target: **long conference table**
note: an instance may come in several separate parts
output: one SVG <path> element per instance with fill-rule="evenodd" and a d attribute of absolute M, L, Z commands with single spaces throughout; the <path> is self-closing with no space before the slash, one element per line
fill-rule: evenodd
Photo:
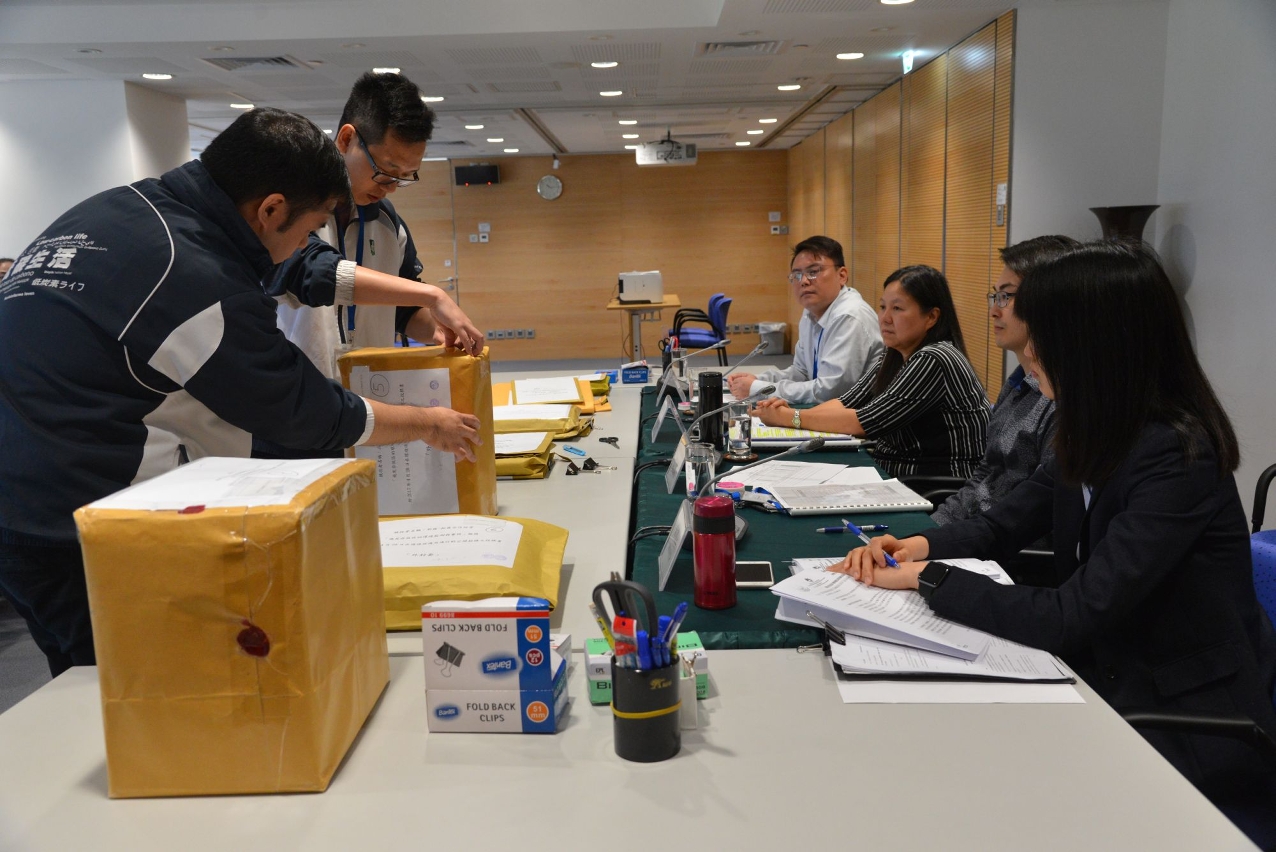
<path fill-rule="evenodd" d="M 638 387 L 619 386 L 612 391 L 612 412 L 598 415 L 594 433 L 576 442 L 613 471 L 568 477 L 560 464 L 546 480 L 499 483 L 500 514 L 554 522 L 570 530 L 554 627 L 572 632 L 575 663 L 568 674 L 572 708 L 556 736 L 427 733 L 420 633 L 391 634 L 391 682 L 325 794 L 109 800 L 96 668 L 74 668 L 0 716 L 0 850 L 323 850 L 417 848 L 606 849 L 610 850 L 831 848 L 982 850 L 1235 850 L 1256 848 L 1084 683 L 1077 684 L 1085 704 L 842 704 L 826 657 L 781 647 L 710 651 L 710 697 L 698 703 L 699 729 L 683 732 L 682 752 L 661 764 L 630 764 L 614 754 L 610 708 L 589 706 L 579 648 L 596 629 L 586 607 L 594 584 L 626 566 L 639 419 L 644 400 Z M 633 573 L 642 574 L 649 554 L 637 554 Z M 618 449 L 597 440 L 614 434 Z"/>

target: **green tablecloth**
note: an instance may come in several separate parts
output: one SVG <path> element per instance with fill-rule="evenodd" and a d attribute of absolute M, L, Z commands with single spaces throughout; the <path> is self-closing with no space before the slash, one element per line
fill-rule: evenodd
<path fill-rule="evenodd" d="M 658 556 L 666 537 L 658 535 L 636 541 L 627 576 L 651 588 L 660 613 L 670 613 L 681 600 L 690 604 L 684 628 L 698 632 L 707 649 L 795 647 L 819 642 L 817 631 L 774 619 L 778 598 L 768 590 L 747 589 L 738 591 L 738 604 L 732 608 L 713 612 L 693 606 L 693 560 L 689 545 L 680 554 L 664 592 L 658 591 Z M 770 560 L 777 582 L 790 576 L 788 561 L 794 558 L 843 555 L 858 542 L 852 536 L 815 533 L 815 528 L 839 523 L 834 516 L 791 517 L 744 508 L 740 515 L 749 523 L 749 531 L 737 545 L 737 560 Z M 630 532 L 645 526 L 670 524 L 685 496 L 685 483 L 681 479 L 673 495 L 665 493 L 664 475 L 667 463 L 641 469 L 637 475 Z M 643 389 L 637 464 L 671 458 L 678 434 L 676 426 L 666 424 L 654 444 L 650 439 L 651 419 L 656 410 L 656 388 Z M 857 524 L 887 523 L 891 533 L 903 538 L 933 526 L 928 515 L 918 512 L 855 515 Z M 873 464 L 869 454 L 857 451 L 821 451 L 798 459 L 857 466 Z"/>

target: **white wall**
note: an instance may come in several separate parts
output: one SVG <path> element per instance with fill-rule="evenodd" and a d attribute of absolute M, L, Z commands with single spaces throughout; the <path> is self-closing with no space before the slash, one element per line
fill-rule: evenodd
<path fill-rule="evenodd" d="M 70 206 L 99 191 L 132 181 L 132 159 L 122 83 L 108 82 L 10 82 L 0 86 L 0 185 L 4 191 L 4 203 L 0 205 L 0 256 L 14 257 Z"/>
<path fill-rule="evenodd" d="M 0 256 L 15 257 L 56 218 L 75 204 L 100 191 L 156 175 L 191 158 L 185 100 L 117 81 L 38 82 L 8 82 L 0 87 L 0 183 L 6 203 L 0 204 Z"/>
<path fill-rule="evenodd" d="M 1158 195 L 1159 210 L 1155 243 L 1184 299 L 1200 358 L 1236 427 L 1242 444 L 1242 466 L 1236 477 L 1248 509 L 1257 475 L 1276 460 L 1276 386 L 1271 373 L 1276 360 L 1276 65 L 1271 54 L 1276 46 L 1276 4 L 1269 0 L 1172 0 L 1169 11 Z M 1275 502 L 1267 511 L 1267 527 L 1276 526 Z"/>
<path fill-rule="evenodd" d="M 185 99 L 129 83 L 124 83 L 124 92 L 132 153 L 133 180 L 149 177 L 157 177 L 167 171 L 183 164 L 191 158 L 188 117 Z"/>
<path fill-rule="evenodd" d="M 1011 166 L 1010 243 L 1052 232 L 1083 239 L 1100 237 L 1101 230 L 1089 207 L 1157 203 L 1159 154 L 1162 118 L 1168 1 L 1113 3 L 1022 0 L 1017 11 Z"/>

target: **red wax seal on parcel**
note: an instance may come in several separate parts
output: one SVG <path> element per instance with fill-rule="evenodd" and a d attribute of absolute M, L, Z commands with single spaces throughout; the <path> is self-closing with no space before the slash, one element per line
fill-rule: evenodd
<path fill-rule="evenodd" d="M 264 630 L 247 620 L 243 620 L 244 629 L 240 631 L 235 639 L 244 652 L 255 657 L 266 657 L 270 650 L 270 639 Z"/>

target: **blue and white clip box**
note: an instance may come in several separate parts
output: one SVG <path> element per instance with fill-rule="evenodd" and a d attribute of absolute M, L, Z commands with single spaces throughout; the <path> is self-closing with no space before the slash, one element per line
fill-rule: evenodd
<path fill-rule="evenodd" d="M 549 630 L 549 604 L 545 599 L 504 597 L 470 601 L 437 601 L 421 607 L 428 723 L 430 731 L 554 733 L 567 706 L 567 663 L 553 646 Z"/>
<path fill-rule="evenodd" d="M 422 627 L 425 663 L 425 683 L 427 690 L 550 689 L 553 679 L 550 658 L 549 604 L 545 599 L 525 597 L 502 597 L 470 601 L 439 601 L 422 606 Z"/>

